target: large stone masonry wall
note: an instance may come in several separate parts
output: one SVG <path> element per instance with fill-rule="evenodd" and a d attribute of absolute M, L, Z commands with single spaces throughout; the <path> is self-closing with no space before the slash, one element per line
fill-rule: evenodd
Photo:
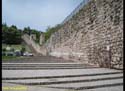
<path fill-rule="evenodd" d="M 88 4 L 84 5 L 84 7 L 75 15 L 61 27 L 58 31 L 59 32 L 54 33 L 49 40 L 48 39 L 46 46 L 47 44 L 48 51 L 50 55 L 60 57 L 67 59 L 71 59 L 77 62 L 89 63 L 90 64 L 98 65 L 102 67 L 109 67 L 111 64 L 111 67 L 119 68 L 123 68 L 123 0 L 91 0 Z"/>

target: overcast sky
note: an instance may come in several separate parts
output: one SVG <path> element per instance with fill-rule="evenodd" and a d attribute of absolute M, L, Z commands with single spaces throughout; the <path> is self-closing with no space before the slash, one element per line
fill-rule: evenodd
<path fill-rule="evenodd" d="M 55 26 L 57 24 L 61 23 L 66 17 L 67 16 L 84 0 L 2 0 L 2 22 L 5 23 L 10 26 L 11 25 L 13 24 L 17 26 L 18 28 L 23 29 L 23 28 L 28 26 L 33 29 L 36 29 L 40 31 L 45 31 L 45 29 L 49 26 Z"/>

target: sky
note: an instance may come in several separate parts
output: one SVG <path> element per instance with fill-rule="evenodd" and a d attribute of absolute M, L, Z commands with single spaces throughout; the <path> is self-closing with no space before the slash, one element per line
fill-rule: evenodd
<path fill-rule="evenodd" d="M 48 26 L 52 27 L 58 24 L 62 23 L 62 22 L 79 4 L 84 0 L 2 0 L 2 23 L 5 23 L 10 26 L 12 25 L 16 25 L 19 29 L 23 29 L 24 27 L 28 27 L 28 26 L 32 29 L 36 29 L 44 32 L 46 30 Z"/>

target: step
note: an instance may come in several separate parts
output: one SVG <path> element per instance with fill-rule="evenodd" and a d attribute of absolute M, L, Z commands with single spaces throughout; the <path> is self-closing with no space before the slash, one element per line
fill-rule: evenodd
<path fill-rule="evenodd" d="M 48 88 L 44 86 L 24 86 L 24 85 L 19 85 L 19 84 L 2 83 L 2 87 L 17 87 L 17 86 L 20 86 L 20 87 L 26 87 L 28 91 L 83 91 L 83 90 L 69 90 L 70 89 Z M 123 86 L 114 86 L 114 87 L 102 87 L 102 88 L 98 88 L 98 89 L 91 89 L 91 90 L 90 89 L 85 89 L 84 91 L 123 91 Z M 14 90 L 14 91 L 19 91 L 19 90 Z M 7 91 L 6 89 L 5 91 Z M 1 90 L 4 91 L 4 90 Z M 21 91 L 21 90 L 20 91 Z"/>
<path fill-rule="evenodd" d="M 51 63 L 47 64 L 49 63 L 40 64 L 36 63 L 30 64 L 22 64 L 24 63 L 19 64 L 15 63 L 17 64 L 13 63 L 9 64 L 4 63 L 3 65 L 2 63 L 2 69 L 7 70 L 18 70 L 23 69 L 21 70 L 25 69 L 24 70 L 28 69 L 26 70 L 33 69 L 38 69 L 36 70 L 45 69 L 80 69 L 85 68 L 83 69 L 88 68 L 96 68 L 96 67 L 85 64 L 75 63 L 53 63 L 49 64 Z"/>
<path fill-rule="evenodd" d="M 69 83 L 65 84 L 67 83 L 63 84 L 57 84 L 45 85 L 48 87 L 55 88 L 68 89 L 75 89 L 79 90 L 86 89 L 98 88 L 103 86 L 104 87 L 108 87 L 108 84 L 110 86 L 114 86 L 112 85 L 117 86 L 117 85 L 120 86 L 118 85 L 123 86 L 123 78 L 120 79 L 116 79 L 104 80 L 101 81 L 100 79 L 100 81 L 88 82 L 74 83 Z"/>
<path fill-rule="evenodd" d="M 61 83 L 65 83 L 78 82 L 93 81 L 94 81 L 98 80 L 96 81 L 101 80 L 106 80 L 110 79 L 108 80 L 113 79 L 119 79 L 120 77 L 123 78 L 123 74 L 121 73 L 122 74 L 117 74 L 103 75 L 99 76 L 101 75 L 97 76 L 99 75 L 95 76 L 87 76 L 83 77 L 85 76 L 81 77 L 73 77 L 61 78 L 57 78 L 43 79 L 22 79 L 18 80 L 20 79 L 15 80 L 11 79 L 13 80 L 2 80 L 2 81 L 6 82 L 10 82 L 25 83 L 41 83 L 46 84 L 50 82 L 50 84 L 53 83 L 51 84 L 55 83 L 53 84 L 59 83 L 57 84 Z"/>
<path fill-rule="evenodd" d="M 40 64 L 38 65 L 32 65 L 28 64 L 30 65 L 2 65 L 2 67 L 89 67 L 87 66 L 92 67 L 94 66 L 86 65 L 77 65 L 79 64 L 75 65 L 76 64 L 72 65 L 66 65 L 64 64 L 60 65 L 62 64 L 58 65 L 52 65 L 54 64 L 47 65 L 43 65 L 45 64 L 41 65 Z"/>
<path fill-rule="evenodd" d="M 27 79 L 25 80 L 32 79 L 52 79 L 57 78 L 55 79 L 60 78 L 72 78 L 76 77 L 74 78 L 79 77 L 87 77 L 85 76 L 90 77 L 96 76 L 109 75 L 122 74 L 124 73 L 122 72 L 109 72 L 105 73 L 97 73 L 89 74 L 85 74 L 71 75 L 67 75 L 53 76 L 43 76 L 29 77 L 10 77 L 12 78 L 8 77 L 10 78 L 6 77 L 2 77 L 2 80 L 22 80 L 25 79 L 23 80 Z"/>
<path fill-rule="evenodd" d="M 80 90 L 70 90 L 73 91 L 123 91 L 123 86 L 118 85 L 116 86 L 110 86 L 110 85 L 106 87 L 102 86 L 103 87 L 98 87 L 91 89 L 85 89 L 83 90 L 84 89 Z M 59 90 L 60 90 L 60 89 L 59 88 Z M 64 91 L 65 91 L 65 90 L 64 89 Z M 68 91 L 68 90 L 67 89 L 67 91 Z"/>
<path fill-rule="evenodd" d="M 2 68 L 15 68 L 28 67 L 92 67 L 94 66 L 85 65 L 80 66 L 82 65 L 68 65 L 70 66 L 66 65 L 56 65 L 58 66 L 54 65 L 43 65 L 45 66 L 41 65 L 30 65 L 26 66 L 2 66 Z M 96 68 L 97 68 L 97 67 L 96 66 Z M 99 67 L 98 66 L 98 68 L 99 68 Z"/>
<path fill-rule="evenodd" d="M 51 85 L 47 84 L 33 83 L 24 83 L 18 82 L 20 83 L 16 82 L 6 82 L 8 83 L 17 84 L 26 85 L 41 86 L 46 85 L 46 87 L 52 88 L 67 89 L 74 89 L 79 90 L 86 89 L 90 89 L 103 87 L 116 86 L 123 86 L 123 78 L 118 78 L 120 79 L 116 79 L 104 80 L 95 81 L 91 82 L 92 81 L 87 82 L 73 83 L 75 82 L 69 83 L 55 84 L 49 84 Z"/>
<path fill-rule="evenodd" d="M 64 65 L 62 64 L 67 65 L 85 65 L 81 63 L 75 63 L 69 62 L 71 63 L 67 62 L 69 63 L 2 63 L 2 65 L 30 65 L 28 64 L 33 65 Z"/>
<path fill-rule="evenodd" d="M 65 69 L 55 70 L 57 69 L 49 70 L 17 70 L 19 71 L 11 70 L 2 70 L 2 77 L 6 77 L 4 78 L 11 77 L 37 77 L 41 76 L 39 77 L 44 76 L 55 76 L 70 75 L 78 75 L 85 74 L 83 75 L 92 74 L 102 73 L 105 74 L 103 73 L 118 72 L 124 72 L 120 70 L 109 69 L 105 68 L 92 68 L 94 69 L 89 68 L 87 69 Z"/>
<path fill-rule="evenodd" d="M 105 68 L 86 68 L 82 69 L 64 69 L 56 70 L 58 69 L 48 70 L 27 70 L 2 70 L 2 84 L 8 84 L 19 85 L 23 84 L 23 86 L 27 86 L 30 90 L 28 91 L 44 91 L 73 91 L 71 90 L 76 91 L 91 91 L 89 90 L 96 91 L 122 91 L 123 85 L 123 72 L 122 70 L 118 70 Z M 52 64 L 45 64 L 47 65 L 43 67 L 45 67 Z M 62 67 L 64 67 L 63 64 Z M 53 67 L 55 66 L 50 66 Z M 43 63 L 42 65 L 44 65 Z M 53 65 L 55 65 L 54 63 Z M 57 67 L 59 67 L 58 65 Z M 36 90 L 37 89 L 39 90 Z"/>
<path fill-rule="evenodd" d="M 85 74 L 71 75 L 73 74 L 69 75 L 65 75 L 55 76 L 43 76 L 29 77 L 10 77 L 12 78 L 8 77 L 10 78 L 3 77 L 2 80 L 23 80 L 27 79 L 25 80 L 32 79 L 37 79 L 35 80 L 40 79 L 52 79 L 57 78 L 55 79 L 60 78 L 62 79 L 63 78 L 67 79 L 65 78 L 71 78 L 84 77 L 88 77 L 99 76 L 103 76 L 108 75 L 106 76 L 111 75 L 123 75 L 123 72 L 108 72 L 106 73 L 97 73 L 89 74 Z"/>
<path fill-rule="evenodd" d="M 55 70 L 66 69 L 86 69 L 88 68 L 78 67 L 45 67 L 47 68 L 43 67 L 44 68 L 40 67 L 42 68 L 37 67 L 39 68 L 2 68 L 2 70 L 53 70 L 57 69 Z M 91 69 L 92 69 L 92 68 L 91 67 Z"/>
<path fill-rule="evenodd" d="M 74 63 L 76 64 L 70 63 L 72 64 L 66 63 L 61 63 L 57 64 L 53 63 L 46 64 L 48 63 L 38 63 L 26 64 L 21 63 L 19 64 L 13 64 L 15 63 L 11 64 L 10 63 L 8 64 L 2 64 L 2 66 L 26 66 L 33 65 L 31 66 L 40 65 L 44 65 L 42 66 L 47 65 L 51 65 L 49 66 L 53 65 L 52 66 L 60 65 L 58 66 L 63 65 L 71 66 L 74 65 L 79 65 L 83 66 L 84 65 L 89 65 L 87 64 L 81 64 L 83 63 L 79 64 L 81 63 L 78 64 Z"/>

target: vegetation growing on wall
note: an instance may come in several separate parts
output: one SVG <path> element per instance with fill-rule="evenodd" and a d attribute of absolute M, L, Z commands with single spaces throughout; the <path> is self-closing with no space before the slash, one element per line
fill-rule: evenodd
<path fill-rule="evenodd" d="M 45 41 L 47 41 L 53 33 L 54 33 L 60 29 L 61 25 L 60 24 L 56 25 L 57 26 L 50 28 L 49 26 L 46 30 L 46 32 L 44 32 L 45 36 Z"/>
<path fill-rule="evenodd" d="M 33 30 L 32 28 L 31 33 L 36 35 L 36 39 L 35 42 L 38 43 L 39 43 L 40 39 L 41 32 L 34 29 Z"/>
<path fill-rule="evenodd" d="M 35 42 L 38 43 L 39 43 L 40 36 L 41 32 L 35 29 L 30 29 L 30 27 L 25 27 L 23 31 L 24 34 L 29 34 L 27 35 L 34 34 L 36 35 L 36 39 Z"/>

